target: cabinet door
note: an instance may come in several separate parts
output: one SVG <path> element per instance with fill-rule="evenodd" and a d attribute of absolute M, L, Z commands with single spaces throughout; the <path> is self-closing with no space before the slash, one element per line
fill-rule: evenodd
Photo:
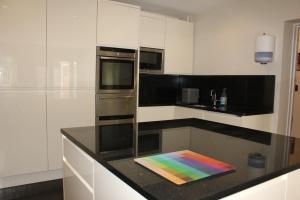
<path fill-rule="evenodd" d="M 0 3 L 0 69 L 0 88 L 44 88 L 46 85 L 46 17 L 46 0 L 28 0 L 24 1 L 16 0 L 1 0 Z"/>
<path fill-rule="evenodd" d="M 38 172 L 47 170 L 47 147 L 46 124 L 46 96 L 45 92 L 33 91 L 0 91 L 0 171 L 0 177 L 10 176 L 31 173 Z"/>
<path fill-rule="evenodd" d="M 193 74 L 193 52 L 194 32 L 193 23 L 167 17 L 166 22 L 166 27 L 165 50 L 165 74 Z"/>
<path fill-rule="evenodd" d="M 287 180 L 287 176 L 285 175 L 280 177 L 279 177 L 266 182 L 250 188 L 235 194 L 222 199 L 223 200 L 255 200 L 253 199 L 262 200 L 285 200 L 285 196 Z M 294 199 L 290 199 L 288 200 L 292 200 Z"/>
<path fill-rule="evenodd" d="M 64 171 L 63 186 L 64 196 L 64 200 L 93 200 L 93 191 L 90 191 L 85 185 L 74 173 L 74 172 L 67 163 L 64 163 L 64 168 L 63 166 Z"/>
<path fill-rule="evenodd" d="M 273 129 L 275 128 L 272 126 L 273 118 L 273 114 L 264 114 L 266 115 L 261 115 L 243 116 L 242 119 L 242 127 L 258 130 L 269 132 L 275 132 Z"/>
<path fill-rule="evenodd" d="M 96 161 L 94 163 L 94 171 L 95 193 L 95 200 L 146 200 L 144 197 L 124 182 L 109 171 Z"/>
<path fill-rule="evenodd" d="M 117 47 L 122 48 L 136 49 L 138 48 L 139 34 L 139 29 L 140 9 L 139 7 L 127 4 L 125 4 L 113 1 L 103 0 L 99 0 L 98 5 L 98 9 L 97 42 L 99 46 Z"/>
<path fill-rule="evenodd" d="M 156 106 L 151 106 L 149 107 L 138 107 L 137 112 L 137 121 L 140 122 L 158 121 L 163 120 L 171 120 L 175 119 L 175 106 L 160 106 L 154 107 Z"/>
<path fill-rule="evenodd" d="M 166 18 L 163 16 L 154 14 L 146 12 L 142 12 L 140 19 L 141 19 L 140 32 L 140 46 L 153 48 L 164 49 L 165 47 L 165 38 Z"/>
<path fill-rule="evenodd" d="M 237 126 L 242 126 L 242 117 L 237 116 L 229 114 L 220 113 L 207 111 L 203 111 L 203 119 L 206 120 L 220 123 L 232 125 Z"/>
<path fill-rule="evenodd" d="M 47 87 L 57 89 L 95 89 L 96 48 L 97 0 L 50 0 L 47 4 L 47 70 L 48 82 Z"/>
<path fill-rule="evenodd" d="M 60 91 L 48 91 L 47 96 L 47 122 L 48 144 L 48 149 L 49 169 L 53 170 L 56 169 L 62 168 L 62 142 L 60 129 L 65 128 L 85 126 L 91 126 L 95 124 L 95 95 L 93 91 L 82 91 L 62 90 Z"/>
<path fill-rule="evenodd" d="M 287 191 L 287 195 L 286 200 L 296 200 L 300 199 L 300 192 L 299 188 L 300 182 L 300 170 L 296 170 L 288 174 L 288 180 Z"/>
<path fill-rule="evenodd" d="M 176 119 L 193 118 L 203 119 L 203 111 L 199 109 L 189 108 L 177 106 L 175 108 L 175 117 Z"/>

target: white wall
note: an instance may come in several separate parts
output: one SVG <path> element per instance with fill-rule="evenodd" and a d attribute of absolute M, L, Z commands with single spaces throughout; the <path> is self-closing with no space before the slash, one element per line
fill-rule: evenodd
<path fill-rule="evenodd" d="M 277 117 L 279 101 L 282 60 L 283 37 L 284 29 L 284 22 L 288 20 L 300 18 L 299 7 L 300 9 L 300 0 L 266 0 L 262 1 L 258 0 L 237 0 L 200 16 L 196 17 L 195 32 L 195 61 L 194 74 L 211 75 L 219 74 L 226 75 L 276 75 L 275 113 L 274 116 L 274 129 L 276 132 Z M 273 63 L 263 66 L 254 62 L 255 41 L 256 36 L 264 32 L 271 34 L 276 37 L 276 50 Z"/>

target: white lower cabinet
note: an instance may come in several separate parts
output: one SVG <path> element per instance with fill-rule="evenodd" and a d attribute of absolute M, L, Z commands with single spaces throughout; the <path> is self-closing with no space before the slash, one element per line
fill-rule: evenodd
<path fill-rule="evenodd" d="M 77 127 L 82 126 L 91 126 L 95 124 L 95 96 L 94 91 L 90 90 L 86 91 L 72 90 L 61 90 L 57 91 L 47 91 L 47 122 L 48 144 L 48 149 L 49 169 L 53 170 L 62 168 L 62 150 L 61 131 L 60 133 L 61 128 Z"/>
<path fill-rule="evenodd" d="M 68 165 L 64 163 L 64 173 L 63 186 L 64 196 L 64 200 L 93 200 L 93 194 L 82 182 L 75 174 L 72 170 Z"/>
<path fill-rule="evenodd" d="M 300 170 L 296 170 L 288 174 L 287 193 L 286 200 L 299 200 L 300 198 L 300 192 L 299 187 L 300 183 Z"/>
<path fill-rule="evenodd" d="M 204 114 L 203 110 L 190 108 L 184 107 L 178 107 L 180 106 L 176 107 L 175 112 L 175 118 L 177 119 L 194 118 L 203 119 L 203 114 Z"/>
<path fill-rule="evenodd" d="M 65 200 L 120 200 L 118 199 L 127 200 L 145 200 L 144 197 L 111 172 L 80 149 L 73 143 L 65 137 L 63 137 L 64 153 L 64 178 L 63 182 L 64 190 L 64 196 Z M 300 198 L 299 186 L 300 178 L 300 169 L 270 180 L 229 196 L 222 198 L 222 200 L 299 200 Z M 89 185 L 90 176 L 86 176 L 85 169 L 90 169 L 89 173 L 93 172 L 93 186 Z M 189 135 L 188 133 L 183 134 L 185 131 L 190 132 L 189 128 L 178 128 L 178 135 Z M 171 146 L 176 144 L 176 140 L 174 144 L 163 144 L 163 148 L 167 149 L 168 151 L 172 151 Z M 177 140 L 185 140 L 187 145 L 193 139 L 188 137 L 182 137 Z"/>
<path fill-rule="evenodd" d="M 286 196 L 287 176 L 289 175 L 283 175 L 283 176 L 273 179 L 269 181 L 250 188 L 224 198 L 221 200 L 285 200 L 286 198 L 285 194 Z M 289 200 L 298 200 L 296 199 L 286 199 Z"/>
<path fill-rule="evenodd" d="M 46 93 L 43 91 L 0 91 L 0 125 L 1 129 L 0 134 L 0 178 L 5 177 L 23 174 L 45 171 L 47 170 L 47 155 L 46 116 Z"/>
<path fill-rule="evenodd" d="M 229 114 L 220 113 L 207 111 L 203 111 L 203 119 L 210 121 L 221 123 L 237 126 L 241 126 L 242 122 L 242 118 L 241 117 Z"/>
<path fill-rule="evenodd" d="M 138 107 L 137 112 L 137 121 L 140 122 L 156 121 L 167 120 L 171 120 L 175 119 L 175 106 L 160 106 L 154 107 L 156 106 L 152 106 L 150 107 Z"/>
<path fill-rule="evenodd" d="M 95 162 L 94 167 L 95 173 L 94 171 L 95 187 L 95 200 L 146 200 L 145 198 L 128 185 L 109 171 L 96 161 Z"/>
<path fill-rule="evenodd" d="M 241 127 L 247 128 L 264 131 L 269 132 L 275 132 L 274 127 L 272 127 L 273 115 L 274 114 L 261 114 L 263 115 L 259 115 L 243 116 L 242 118 L 242 122 Z"/>

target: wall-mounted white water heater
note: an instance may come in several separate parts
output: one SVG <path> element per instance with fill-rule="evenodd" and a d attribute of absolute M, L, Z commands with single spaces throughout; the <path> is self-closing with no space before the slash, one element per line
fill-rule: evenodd
<path fill-rule="evenodd" d="M 256 42 L 255 61 L 256 62 L 263 64 L 265 64 L 269 63 L 273 61 L 273 57 L 275 46 L 275 38 L 274 36 L 263 33 L 263 34 L 257 37 Z"/>

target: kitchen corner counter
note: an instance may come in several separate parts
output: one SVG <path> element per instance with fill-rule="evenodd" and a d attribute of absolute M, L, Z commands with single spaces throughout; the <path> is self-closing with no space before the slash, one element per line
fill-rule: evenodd
<path fill-rule="evenodd" d="M 165 199 L 178 200 L 182 199 L 189 200 L 220 199 L 293 171 L 300 168 L 300 152 L 296 150 L 300 148 L 300 140 L 289 137 L 207 121 L 193 118 L 189 119 L 152 122 L 145 122 L 145 123 L 96 127 L 67 128 L 61 130 L 62 134 L 82 151 L 92 158 L 135 191 L 140 194 L 146 199 L 165 200 Z M 133 158 L 155 154 L 173 152 L 182 150 L 190 150 L 224 162 L 234 166 L 236 170 L 232 173 L 227 174 L 178 186 L 155 174 L 134 162 Z M 248 162 L 253 154 L 259 155 L 266 159 L 263 167 L 257 168 Z"/>

